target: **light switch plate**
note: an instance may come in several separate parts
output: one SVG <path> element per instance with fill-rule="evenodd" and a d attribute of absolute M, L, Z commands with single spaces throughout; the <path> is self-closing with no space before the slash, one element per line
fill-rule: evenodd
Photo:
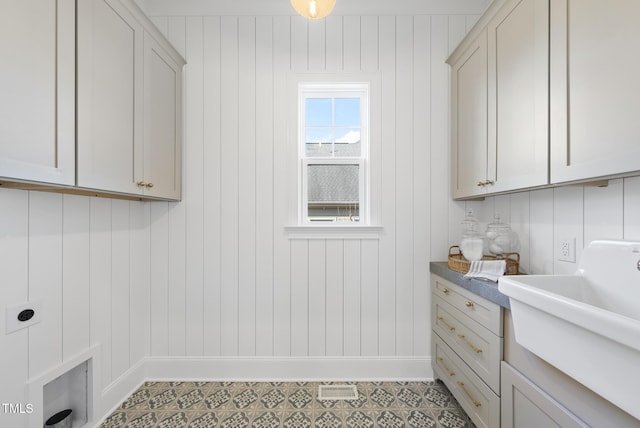
<path fill-rule="evenodd" d="M 6 334 L 9 334 L 24 328 L 29 327 L 40 322 L 42 317 L 42 304 L 41 300 L 36 300 L 6 309 Z M 34 311 L 34 314 L 32 318 L 26 321 L 19 321 L 18 316 L 24 309 L 30 309 Z"/>

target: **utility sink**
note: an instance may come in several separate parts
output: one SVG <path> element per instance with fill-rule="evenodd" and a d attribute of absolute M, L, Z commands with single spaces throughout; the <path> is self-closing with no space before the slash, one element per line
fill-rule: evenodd
<path fill-rule="evenodd" d="M 523 346 L 636 418 L 640 420 L 640 399 L 638 393 L 640 378 L 640 242 L 624 241 L 593 241 L 582 253 L 576 274 L 570 275 L 550 275 L 506 276 L 499 279 L 499 290 L 509 297 L 516 341 Z"/>

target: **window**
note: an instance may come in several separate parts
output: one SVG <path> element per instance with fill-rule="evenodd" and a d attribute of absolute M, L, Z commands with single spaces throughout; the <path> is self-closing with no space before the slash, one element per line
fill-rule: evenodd
<path fill-rule="evenodd" d="M 369 85 L 365 83 L 333 83 L 329 84 L 299 84 L 299 113 L 298 130 L 300 170 L 300 224 L 337 224 L 365 225 L 369 224 L 368 193 L 368 163 Z"/>

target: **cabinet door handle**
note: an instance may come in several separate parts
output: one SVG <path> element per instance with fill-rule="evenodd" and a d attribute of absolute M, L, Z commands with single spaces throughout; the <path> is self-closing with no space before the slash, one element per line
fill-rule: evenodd
<path fill-rule="evenodd" d="M 439 316 L 436 318 L 443 323 L 451 331 L 455 331 L 455 327 L 452 326 L 445 321 L 443 317 Z"/>
<path fill-rule="evenodd" d="M 447 295 L 448 295 L 450 291 L 448 290 L 450 289 L 444 288 L 443 287 L 442 292 Z"/>
<path fill-rule="evenodd" d="M 494 181 L 490 180 L 486 180 L 485 183 L 485 185 L 494 185 L 495 183 Z"/>
<path fill-rule="evenodd" d="M 474 303 L 470 301 L 467 301 L 465 304 L 466 307 L 468 308 L 472 308 L 474 307 Z"/>
<path fill-rule="evenodd" d="M 479 181 L 477 184 L 478 187 L 482 187 L 486 185 L 487 184 L 483 181 Z"/>
<path fill-rule="evenodd" d="M 155 185 L 151 182 L 147 183 L 146 182 L 146 187 L 149 188 L 153 188 L 154 186 Z"/>
<path fill-rule="evenodd" d="M 457 381 L 458 386 L 460 387 L 474 405 L 476 407 L 480 407 L 481 405 L 481 403 L 474 399 L 471 395 L 467 390 L 464 383 L 460 381 Z"/>
<path fill-rule="evenodd" d="M 483 350 L 475 346 L 467 339 L 465 335 L 460 334 L 456 335 L 467 344 L 474 352 L 478 353 L 482 353 L 483 351 Z"/>
<path fill-rule="evenodd" d="M 449 369 L 444 362 L 443 358 L 441 357 L 437 357 L 438 361 L 440 362 L 442 366 L 447 372 L 449 376 L 455 376 L 455 372 Z"/>
<path fill-rule="evenodd" d="M 149 184 L 143 181 L 140 181 L 136 183 L 138 187 L 147 187 L 148 185 Z"/>

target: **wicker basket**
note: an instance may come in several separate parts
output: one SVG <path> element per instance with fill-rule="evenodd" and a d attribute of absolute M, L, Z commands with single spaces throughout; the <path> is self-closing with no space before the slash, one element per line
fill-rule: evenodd
<path fill-rule="evenodd" d="M 449 248 L 448 261 L 448 265 L 449 269 L 465 274 L 469 271 L 471 263 L 462 254 L 459 246 L 455 245 Z M 505 253 L 502 257 L 490 256 L 483 256 L 482 260 L 497 260 L 504 259 L 506 262 L 506 275 L 515 275 L 519 274 L 519 265 L 520 255 L 517 253 Z M 453 251 L 457 249 L 457 253 Z"/>

